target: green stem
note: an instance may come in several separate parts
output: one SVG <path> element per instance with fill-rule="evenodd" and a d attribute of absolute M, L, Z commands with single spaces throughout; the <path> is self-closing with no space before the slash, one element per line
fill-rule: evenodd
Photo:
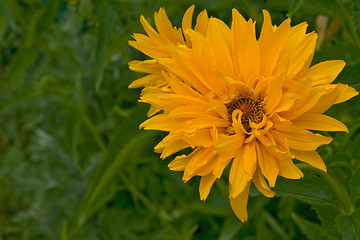
<path fill-rule="evenodd" d="M 270 225 L 271 229 L 281 237 L 281 239 L 285 240 L 289 240 L 291 239 L 286 232 L 282 226 L 269 212 L 265 210 L 264 213 L 265 217 L 265 221 Z"/>
<path fill-rule="evenodd" d="M 336 182 L 334 178 L 329 174 L 311 166 L 303 163 L 300 163 L 295 165 L 303 170 L 306 170 L 304 169 L 315 171 L 321 175 L 321 176 L 327 183 L 337 198 L 340 206 L 340 208 L 344 215 L 349 216 L 353 213 L 355 209 L 349 194 L 346 189 Z"/>
<path fill-rule="evenodd" d="M 103 153 L 105 153 L 107 150 L 104 143 L 101 138 L 97 131 L 96 127 L 95 126 L 87 115 L 83 114 L 83 121 L 85 124 L 89 129 L 93 136 L 98 146 Z"/>
<path fill-rule="evenodd" d="M 123 172 L 120 172 L 119 175 L 121 179 L 127 187 L 129 191 L 130 191 L 138 198 L 142 201 L 144 205 L 158 217 L 161 219 L 162 219 L 161 215 L 160 215 L 158 210 L 156 206 L 139 190 L 138 190 L 136 186 L 131 183 L 131 182 Z"/>
<path fill-rule="evenodd" d="M 173 231 L 177 231 L 177 230 L 171 223 L 168 218 L 159 211 L 158 207 L 151 202 L 135 185 L 131 183 L 131 182 L 123 172 L 120 172 L 119 175 L 121 179 L 124 183 L 128 189 L 133 194 L 138 198 L 139 198 L 142 203 L 159 219 L 161 223 L 167 226 Z"/>

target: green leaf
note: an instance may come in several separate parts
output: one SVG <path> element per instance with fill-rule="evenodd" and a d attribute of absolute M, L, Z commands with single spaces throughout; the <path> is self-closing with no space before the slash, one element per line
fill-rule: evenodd
<path fill-rule="evenodd" d="M 141 134 L 134 136 L 137 131 L 139 123 L 144 119 L 145 112 L 143 107 L 139 107 L 119 127 L 115 132 L 108 151 L 104 157 L 93 179 L 89 188 L 86 193 L 79 210 L 75 224 L 76 224 L 75 228 L 84 224 L 88 217 L 94 214 L 94 208 L 99 209 L 101 205 L 104 205 L 110 198 L 103 198 L 102 194 L 113 188 L 109 185 L 113 179 L 120 170 L 121 166 L 129 159 L 136 157 L 140 153 L 142 152 L 138 150 L 143 148 L 143 147 L 152 143 L 155 133 L 150 131 L 144 132 Z"/>
<path fill-rule="evenodd" d="M 232 219 L 227 219 L 225 222 L 219 237 L 218 240 L 229 240 L 234 239 L 235 234 L 238 232 L 242 225 L 239 221 L 234 222 Z"/>
<path fill-rule="evenodd" d="M 326 239 L 325 237 L 326 235 L 323 230 L 320 226 L 319 224 L 309 221 L 305 219 L 294 213 L 291 214 L 292 218 L 301 231 L 308 239 L 313 240 Z"/>
<path fill-rule="evenodd" d="M 38 52 L 33 48 L 23 48 L 17 52 L 13 57 L 10 63 L 7 67 L 5 75 L 5 79 L 9 79 L 11 82 L 13 87 L 14 86 L 19 86 L 23 84 L 23 83 L 26 79 L 23 78 L 23 74 L 25 70 L 29 68 L 34 62 L 38 56 Z"/>
<path fill-rule="evenodd" d="M 338 82 L 340 82 L 344 84 L 348 84 L 353 87 L 355 87 L 358 91 L 360 88 L 360 84 L 359 86 L 360 80 L 360 59 L 357 60 L 346 64 L 344 68 L 335 81 L 335 83 Z"/>
<path fill-rule="evenodd" d="M 93 9 L 93 5 L 91 1 L 92 0 L 83 0 L 80 2 L 79 9 L 79 14 L 85 17 L 90 16 L 91 16 L 92 11 Z"/>
<path fill-rule="evenodd" d="M 321 14 L 333 17 L 344 18 L 343 12 L 339 10 L 339 5 L 336 0 L 315 0 L 317 1 L 309 0 L 305 0 L 302 6 L 301 10 L 308 13 L 317 14 Z"/>
<path fill-rule="evenodd" d="M 109 185 L 118 172 L 125 161 L 134 157 L 134 155 L 138 154 L 143 146 L 151 143 L 154 137 L 154 132 L 145 132 L 140 135 L 129 140 L 129 142 L 122 148 L 117 150 L 115 154 L 106 154 L 104 161 L 112 161 L 112 163 L 102 172 L 99 180 L 93 184 L 93 187 L 87 192 L 81 207 L 80 206 L 79 218 L 77 224 L 82 225 L 93 212 L 92 209 L 96 204 L 99 208 L 98 200 L 102 202 L 101 204 L 104 205 L 105 203 L 102 194 L 108 191 Z M 122 137 L 120 132 L 120 134 L 115 135 L 114 141 L 116 142 L 116 139 Z"/>
<path fill-rule="evenodd" d="M 350 181 L 350 191 L 352 196 L 355 197 L 359 196 L 360 192 L 360 168 L 359 166 L 353 174 Z M 359 141 L 357 143 L 360 147 Z"/>
<path fill-rule="evenodd" d="M 98 8 L 98 15 L 99 25 L 97 37 L 97 43 L 95 52 L 96 56 L 95 68 L 95 76 L 96 90 L 99 90 L 101 83 L 103 79 L 103 75 L 105 64 L 105 55 L 106 45 L 108 41 L 110 33 L 115 21 L 115 13 L 113 8 L 104 1 Z"/>
<path fill-rule="evenodd" d="M 291 4 L 289 8 L 287 16 L 290 18 L 292 18 L 295 13 L 299 10 L 304 0 L 292 0 Z"/>
<path fill-rule="evenodd" d="M 313 64 L 332 59 L 339 59 L 343 60 L 348 64 L 356 61 L 359 60 L 360 52 L 360 47 L 357 46 L 348 42 L 342 42 L 338 40 L 334 40 L 334 41 L 326 45 L 321 46 L 321 48 L 319 52 L 318 50 L 314 56 Z M 334 81 L 335 83 L 338 81 L 342 82 L 339 78 Z M 345 83 L 347 83 L 348 79 L 345 79 Z"/>
<path fill-rule="evenodd" d="M 335 225 L 336 225 L 336 221 L 335 221 L 338 214 L 339 213 L 337 209 L 336 209 L 332 206 L 317 206 L 313 205 L 311 208 L 315 211 L 318 219 L 320 220 L 322 229 L 326 232 L 328 240 L 337 240 L 341 238 L 341 234 L 338 231 Z"/>
<path fill-rule="evenodd" d="M 358 0 L 354 0 L 353 3 L 354 16 L 355 22 L 357 33 L 358 38 L 360 39 L 360 1 Z"/>
<path fill-rule="evenodd" d="M 341 214 L 340 213 L 336 220 L 338 229 L 342 234 L 344 240 L 359 240 L 360 238 L 360 210 L 356 210 L 351 216 L 345 216 Z"/>
<path fill-rule="evenodd" d="M 309 203 L 322 205 L 327 204 L 333 204 L 335 201 L 335 199 L 327 185 L 322 178 L 313 172 L 305 172 L 304 175 L 305 175 L 303 179 L 296 180 L 292 179 L 287 179 L 280 177 L 277 181 L 274 190 L 278 196 L 291 196 Z"/>

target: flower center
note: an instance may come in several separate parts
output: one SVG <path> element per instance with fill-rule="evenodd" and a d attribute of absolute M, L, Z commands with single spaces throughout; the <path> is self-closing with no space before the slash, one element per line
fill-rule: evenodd
<path fill-rule="evenodd" d="M 234 110 L 238 109 L 242 111 L 241 122 L 243 126 L 244 129 L 248 132 L 252 131 L 251 130 L 250 122 L 254 122 L 254 123 L 258 124 L 263 120 L 263 116 L 264 112 L 263 109 L 264 105 L 262 100 L 255 100 L 250 97 L 245 97 L 239 96 L 241 97 L 236 98 L 231 102 L 225 105 L 230 116 L 230 119 L 232 119 L 232 114 Z"/>

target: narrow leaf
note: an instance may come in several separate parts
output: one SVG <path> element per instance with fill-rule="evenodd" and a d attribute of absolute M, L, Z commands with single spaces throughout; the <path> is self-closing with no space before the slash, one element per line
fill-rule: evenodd
<path fill-rule="evenodd" d="M 291 216 L 294 221 L 301 231 L 308 239 L 313 240 L 325 239 L 325 235 L 323 232 L 323 230 L 320 225 L 317 225 L 319 224 L 307 220 L 294 213 L 292 213 Z"/>

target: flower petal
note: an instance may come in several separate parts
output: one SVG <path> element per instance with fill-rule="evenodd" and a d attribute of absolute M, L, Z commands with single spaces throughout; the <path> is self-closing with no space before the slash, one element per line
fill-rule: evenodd
<path fill-rule="evenodd" d="M 267 95 L 265 98 L 266 105 L 265 106 L 265 110 L 267 115 L 270 115 L 274 110 L 279 103 L 282 97 L 282 91 L 283 81 L 284 79 L 282 74 L 281 76 L 280 76 L 269 81 L 269 82 L 267 90 Z"/>
<path fill-rule="evenodd" d="M 216 70 L 228 76 L 234 77 L 235 75 L 233 66 L 233 62 L 231 57 L 230 46 L 230 30 L 228 26 L 222 21 L 218 19 L 214 18 L 210 18 L 207 29 L 206 34 L 206 40 L 208 43 L 214 54 L 218 60 L 216 62 Z"/>
<path fill-rule="evenodd" d="M 310 76 L 312 80 L 312 84 L 313 86 L 325 84 L 330 84 L 335 79 L 345 66 L 345 62 L 342 60 L 330 60 L 332 61 L 327 61 L 319 63 L 309 68 L 307 72 L 306 71 L 306 76 Z"/>
<path fill-rule="evenodd" d="M 327 172 L 327 170 L 326 166 L 321 157 L 316 151 L 305 151 L 291 150 L 291 152 L 295 157 L 296 159 L 309 164 L 312 165 L 312 166 L 324 171 L 325 172 Z"/>
<path fill-rule="evenodd" d="M 226 138 L 222 139 L 215 145 L 215 149 L 218 154 L 221 155 L 228 154 L 234 151 L 238 151 L 240 147 L 242 147 L 245 137 L 245 135 L 241 134 L 236 134 L 228 136 Z"/>
<path fill-rule="evenodd" d="M 276 179 L 279 173 L 279 166 L 277 162 L 275 157 L 271 154 L 259 143 L 260 144 L 256 144 L 256 148 L 258 159 L 259 166 L 261 171 L 268 181 L 270 187 L 274 187 L 275 185 Z"/>
<path fill-rule="evenodd" d="M 205 35 L 209 19 L 206 10 L 201 11 L 197 17 L 197 21 L 194 30 L 197 32 L 202 33 L 200 34 Z"/>
<path fill-rule="evenodd" d="M 244 189 L 240 194 L 233 198 L 234 197 L 230 197 L 230 203 L 233 210 L 236 215 L 239 219 L 239 220 L 243 222 L 247 221 L 248 216 L 247 211 L 247 206 L 248 198 L 250 187 L 250 182 L 248 182 Z"/>
<path fill-rule="evenodd" d="M 248 180 L 252 179 L 254 173 L 257 167 L 257 155 L 255 146 L 255 142 L 253 140 L 253 142 L 245 144 L 244 146 L 243 159 L 243 167 L 245 174 L 245 175 Z"/>
<path fill-rule="evenodd" d="M 264 178 L 263 174 L 261 172 L 260 168 L 258 167 L 254 174 L 252 181 L 253 181 L 256 187 L 261 193 L 267 197 L 273 197 L 275 194 L 269 187 L 267 183 Z"/>
<path fill-rule="evenodd" d="M 291 158 L 283 157 L 279 157 L 281 158 L 277 158 L 277 162 L 279 166 L 279 175 L 286 178 L 291 179 L 299 179 L 303 177 L 304 176 L 301 170 L 295 166 Z"/>
<path fill-rule="evenodd" d="M 341 91 L 340 95 L 337 99 L 335 103 L 336 104 L 344 102 L 358 95 L 359 93 L 356 89 L 349 86 L 345 84 L 339 84 L 341 88 Z"/>
<path fill-rule="evenodd" d="M 302 129 L 303 128 L 293 127 L 293 132 L 289 133 L 283 133 L 284 136 L 287 137 L 289 147 L 292 149 L 303 151 L 311 151 L 315 150 L 320 146 L 327 144 L 328 144 L 332 141 L 332 137 L 326 137 L 319 134 L 315 134 L 309 131 Z"/>
<path fill-rule="evenodd" d="M 168 164 L 169 169 L 173 171 L 181 171 L 185 170 L 185 169 L 187 165 L 194 155 L 196 155 L 200 148 L 198 148 L 193 151 L 193 152 L 188 155 L 184 155 L 178 156 L 172 161 Z"/>
<path fill-rule="evenodd" d="M 212 186 L 216 179 L 216 178 L 213 174 L 209 174 L 205 176 L 202 176 L 201 178 L 199 188 L 200 199 L 203 201 L 205 201 L 207 197 L 208 196 Z"/>
<path fill-rule="evenodd" d="M 191 29 L 192 27 L 192 19 L 195 6 L 193 5 L 191 5 L 186 11 L 183 17 L 182 23 L 182 27 L 183 31 L 184 31 L 189 28 Z M 186 43 L 187 41 L 187 46 L 191 47 L 191 42 L 190 38 L 186 35 L 185 34 Z"/>
<path fill-rule="evenodd" d="M 235 197 L 243 191 L 247 184 L 249 180 L 247 177 L 243 168 L 244 164 L 244 151 L 243 147 L 235 157 L 234 157 L 230 171 L 229 180 L 229 181 L 232 186 L 230 190 L 230 197 L 234 198 Z"/>
<path fill-rule="evenodd" d="M 213 149 L 214 148 L 207 148 L 199 147 L 200 149 L 191 159 L 187 165 L 185 169 L 183 177 L 183 181 L 187 181 L 191 178 L 196 175 L 199 175 L 197 171 L 202 170 L 201 168 L 205 166 L 215 157 L 215 153 Z"/>
<path fill-rule="evenodd" d="M 154 15 L 155 24 L 159 33 L 162 37 L 168 41 L 173 43 L 177 43 L 179 42 L 184 43 L 184 40 L 182 34 L 177 31 L 172 25 L 165 12 L 165 8 L 160 8 L 159 12 L 155 12 Z"/>
<path fill-rule="evenodd" d="M 341 131 L 348 132 L 347 128 L 344 124 L 337 120 L 331 117 L 318 113 L 306 113 L 293 120 L 294 126 L 312 130 L 327 131 Z"/>

